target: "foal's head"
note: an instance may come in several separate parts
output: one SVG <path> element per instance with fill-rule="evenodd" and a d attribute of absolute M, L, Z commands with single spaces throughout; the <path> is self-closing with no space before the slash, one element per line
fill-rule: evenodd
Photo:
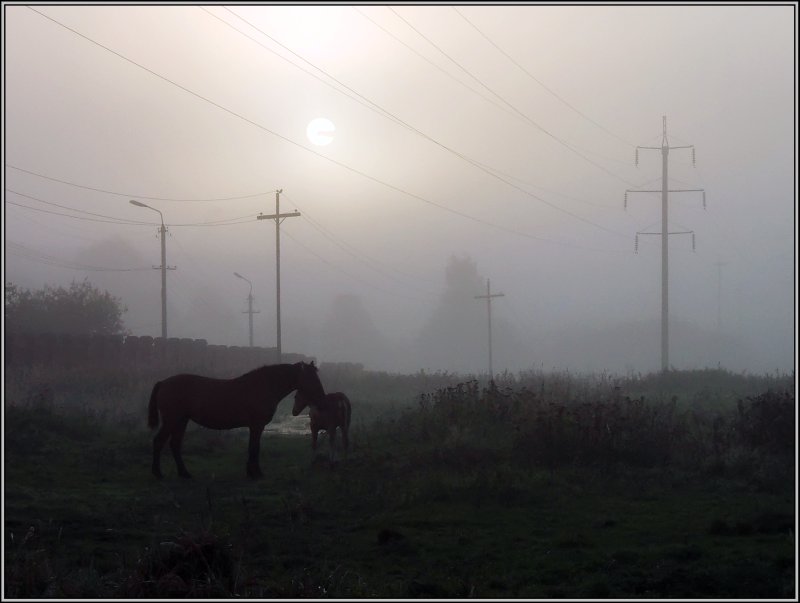
<path fill-rule="evenodd" d="M 318 375 L 318 371 L 313 361 L 309 363 L 300 362 L 295 365 L 300 374 L 299 375 L 297 391 L 295 397 L 295 401 L 292 413 L 296 416 L 309 404 L 313 404 L 321 402 L 325 396 L 324 390 Z"/>
<path fill-rule="evenodd" d="M 298 389 L 295 395 L 294 400 L 294 404 L 292 410 L 292 416 L 298 416 L 308 405 L 308 401 Z"/>

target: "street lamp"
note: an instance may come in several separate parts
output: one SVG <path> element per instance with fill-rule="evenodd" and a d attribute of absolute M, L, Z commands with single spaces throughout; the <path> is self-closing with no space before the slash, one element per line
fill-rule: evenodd
<path fill-rule="evenodd" d="M 160 268 L 162 273 L 162 287 L 161 291 L 162 303 L 162 338 L 167 339 L 167 303 L 166 280 L 166 269 L 167 271 L 165 238 L 166 228 L 164 224 L 162 211 L 135 200 L 130 200 L 130 203 L 136 206 L 150 209 L 159 213 L 161 220 L 160 234 L 161 244 L 161 264 Z"/>
<path fill-rule="evenodd" d="M 248 311 L 245 313 L 249 314 L 249 343 L 250 347 L 253 347 L 253 313 L 260 313 L 257 311 L 253 311 L 252 306 L 253 299 L 252 292 L 252 284 L 250 280 L 244 277 L 237 272 L 233 272 L 234 276 L 246 281 L 250 286 L 250 290 L 248 296 Z"/>

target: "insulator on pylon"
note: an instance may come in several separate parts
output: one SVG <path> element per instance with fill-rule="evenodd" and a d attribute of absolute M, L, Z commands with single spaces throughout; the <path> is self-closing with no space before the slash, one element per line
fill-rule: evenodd
<path fill-rule="evenodd" d="M 635 254 L 638 254 L 639 240 L 638 232 L 635 237 Z"/>
<path fill-rule="evenodd" d="M 639 159 L 639 150 L 640 149 L 636 148 L 635 153 L 635 166 L 638 167 Z"/>
<path fill-rule="evenodd" d="M 627 209 L 628 196 L 628 192 L 626 189 L 624 196 L 624 209 Z"/>
<path fill-rule="evenodd" d="M 706 210 L 706 194 L 704 190 L 703 193 L 703 209 Z"/>
<path fill-rule="evenodd" d="M 693 231 L 692 236 L 692 250 L 694 253 L 696 249 L 695 242 L 695 234 Z"/>
<path fill-rule="evenodd" d="M 692 147 L 692 161 L 693 167 L 696 167 L 695 154 L 695 149 L 696 148 Z"/>

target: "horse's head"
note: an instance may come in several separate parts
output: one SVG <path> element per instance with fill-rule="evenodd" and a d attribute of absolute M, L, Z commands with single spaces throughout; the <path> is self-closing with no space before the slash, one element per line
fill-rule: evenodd
<path fill-rule="evenodd" d="M 313 361 L 311 363 L 297 362 L 299 373 L 297 391 L 295 397 L 295 402 L 292 413 L 296 416 L 309 404 L 319 403 L 323 401 L 325 396 L 325 392 L 318 375 L 318 370 Z"/>

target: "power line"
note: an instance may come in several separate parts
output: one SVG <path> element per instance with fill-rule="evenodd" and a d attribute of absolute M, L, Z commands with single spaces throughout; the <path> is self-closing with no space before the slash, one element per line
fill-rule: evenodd
<path fill-rule="evenodd" d="M 520 116 L 479 91 L 475 89 L 456 77 L 451 73 L 437 64 L 405 42 L 360 10 L 356 8 L 357 12 L 398 42 L 443 73 L 447 76 L 503 111 L 519 120 Z M 540 189 L 598 207 L 612 209 L 614 206 L 593 203 L 585 201 L 527 182 L 524 180 L 508 174 L 494 168 L 484 166 L 502 175 L 532 187 Z M 623 163 L 627 165 L 625 161 L 604 156 L 585 149 L 588 152 L 596 155 L 619 163 Z"/>
<path fill-rule="evenodd" d="M 333 233 L 311 217 L 306 210 L 302 210 L 292 199 L 294 205 L 303 211 L 303 215 L 311 226 L 326 238 L 349 254 L 362 262 L 373 270 L 379 273 L 404 287 L 408 287 L 410 282 L 415 289 L 418 278 L 394 267 L 383 263 L 373 258 L 370 258 L 361 252 L 351 244 L 336 237 Z M 383 270 L 380 266 L 384 266 L 404 276 L 407 281 L 402 281 Z M 430 293 L 419 290 L 427 295 Z"/>
<path fill-rule="evenodd" d="M 401 124 L 401 120 L 375 103 L 315 65 L 246 19 L 227 7 L 223 7 L 232 15 L 276 44 L 326 76 L 331 80 L 356 96 L 347 93 L 310 71 L 298 65 L 275 51 L 205 8 L 199 7 L 205 12 L 233 30 L 249 39 L 271 53 L 341 94 L 353 100 L 384 117 Z"/>
<path fill-rule="evenodd" d="M 67 205 L 63 205 L 21 193 L 7 188 L 6 191 L 38 202 L 87 215 L 118 220 L 115 224 L 129 224 L 135 226 L 158 226 L 158 222 L 142 222 L 125 218 L 118 218 L 114 216 L 107 216 L 103 214 L 98 214 L 73 207 Z M 254 216 L 238 216 L 234 218 L 222 218 L 218 220 L 211 220 L 207 222 L 191 222 L 175 224 L 170 224 L 170 226 L 230 226 L 236 224 L 243 224 L 254 221 Z M 36 210 L 37 211 L 43 211 L 27 205 L 23 205 L 9 201 L 9 204 Z M 70 218 L 81 218 L 78 216 L 73 216 L 56 212 L 46 212 Z M 105 220 L 93 220 L 97 222 L 102 222 Z"/>
<path fill-rule="evenodd" d="M 171 202 L 201 202 L 224 201 L 252 198 L 260 196 L 274 192 L 274 191 L 267 191 L 250 195 L 220 198 L 190 199 L 168 198 L 141 195 L 133 193 L 123 193 L 79 184 L 28 170 L 6 163 L 5 166 L 26 173 L 49 180 L 75 187 L 118 196 L 136 198 L 150 200 L 155 200 Z"/>
<path fill-rule="evenodd" d="M 15 212 L 13 220 L 21 220 L 34 225 L 40 229 L 45 229 L 57 234 L 62 237 L 66 237 L 72 239 L 78 239 L 97 244 L 98 240 L 96 236 L 92 237 L 86 236 L 87 231 L 79 226 L 71 223 L 61 224 L 58 226 L 68 226 L 68 231 L 55 226 L 51 223 L 43 222 L 36 219 L 27 212 Z M 96 229 L 91 232 L 96 235 Z"/>
<path fill-rule="evenodd" d="M 601 252 L 624 253 L 618 250 L 594 249 L 561 242 L 523 232 L 484 220 L 438 203 L 377 178 L 307 147 L 207 98 L 164 76 L 130 59 L 118 52 L 96 41 L 28 5 L 29 9 L 52 22 L 133 65 L 203 101 L 208 103 L 270 134 L 334 164 L 374 182 L 435 207 L 470 220 L 489 226 L 501 231 L 534 240 L 593 251 Z M 574 217 L 617 235 L 626 236 L 621 233 L 608 229 L 573 214 Z M 518 187 L 513 187 L 563 212 L 570 213 L 549 203 L 527 191 Z"/>
<path fill-rule="evenodd" d="M 551 94 L 560 101 L 579 115 L 593 124 L 614 138 L 622 142 L 632 149 L 635 145 L 622 138 L 579 110 L 533 75 L 517 61 L 490 38 L 462 13 L 457 7 L 453 6 L 453 10 L 458 14 L 483 37 L 493 46 L 527 75 Z"/>
<path fill-rule="evenodd" d="M 440 142 L 398 117 L 315 65 L 233 11 L 225 7 L 229 12 L 263 35 L 293 54 L 360 98 L 370 104 L 366 105 L 351 96 L 334 87 L 336 91 L 343 94 L 365 106 L 416 133 L 422 137 L 479 169 L 498 180 L 532 198 L 554 209 L 579 220 L 606 231 L 622 237 L 627 237 L 622 233 L 616 232 L 548 201 L 510 182 L 498 174 L 506 175 L 501 171 L 471 158 Z M 220 19 L 205 9 L 204 10 L 216 18 L 230 26 L 226 21 Z M 251 39 L 253 39 L 234 27 L 233 29 Z M 327 85 L 331 86 L 329 82 L 321 80 Z"/>
<path fill-rule="evenodd" d="M 463 86 L 470 91 L 474 93 L 503 111 L 517 119 L 521 118 L 520 114 L 509 109 L 498 103 L 494 100 L 468 85 L 464 82 L 456 77 L 451 73 L 440 66 L 399 38 L 391 32 L 358 9 L 354 9 L 361 15 L 383 31 L 388 35 L 427 62 L 435 67 L 447 76 Z M 608 160 L 627 165 L 625 161 L 610 157 L 585 149 L 582 149 L 588 153 L 593 154 Z M 611 208 L 611 206 L 598 205 L 598 206 Z M 523 181 L 510 175 L 513 179 Z M 446 54 L 437 47 L 438 50 L 447 56 Z M 523 121 L 527 122 L 526 118 L 522 117 Z M 495 96 L 499 96 L 496 94 L 490 90 Z M 634 146 L 631 144 L 626 142 L 630 146 Z M 429 43 L 434 44 L 426 39 Z M 499 170 L 495 170 L 500 174 Z M 572 146 L 578 147 L 573 144 Z"/>
<path fill-rule="evenodd" d="M 154 225 L 155 223 L 136 221 L 91 212 L 51 202 L 47 201 L 25 194 L 6 188 L 5 189 L 6 191 L 44 204 L 61 208 L 80 213 L 98 217 L 107 218 L 120 221 L 117 223 L 122 223 L 134 225 Z M 31 207 L 23 205 L 19 207 L 26 207 L 30 209 L 36 209 Z M 77 218 L 79 216 L 68 216 Z M 60 215 L 68 215 L 66 214 L 57 214 Z M 57 213 L 55 212 L 47 212 L 50 213 Z"/>
<path fill-rule="evenodd" d="M 364 285 L 366 285 L 382 292 L 394 296 L 392 297 L 400 296 L 413 301 L 430 301 L 430 300 L 391 291 L 359 277 L 345 270 L 334 264 L 324 257 L 317 253 L 288 232 L 284 233 L 299 246 L 318 259 L 335 270 Z"/>
<path fill-rule="evenodd" d="M 206 222 L 188 223 L 178 223 L 170 224 L 170 227 L 202 227 L 223 226 L 227 226 L 255 222 L 255 216 L 251 215 L 249 216 L 241 216 L 233 218 L 229 218 Z"/>
<path fill-rule="evenodd" d="M 15 206 L 43 213 L 57 215 L 79 220 L 94 222 L 108 223 L 122 225 L 146 225 L 151 226 L 154 224 L 146 223 L 138 223 L 123 221 L 119 221 L 118 219 L 108 220 L 90 218 L 86 218 L 79 216 L 32 207 L 27 205 L 21 204 L 6 200 L 5 204 Z"/>
<path fill-rule="evenodd" d="M 384 271 L 373 262 L 360 254 L 330 234 L 317 223 L 306 216 L 310 225 L 321 234 L 335 245 L 356 259 L 362 262 L 368 267 L 380 274 L 396 283 L 408 287 L 408 283 L 400 280 Z"/>
<path fill-rule="evenodd" d="M 115 221 L 110 223 L 140 226 L 144 225 L 151 226 L 158 226 L 160 223 L 137 221 L 95 213 L 47 201 L 6 188 L 6 191 L 44 204 L 61 208 L 80 213 L 103 218 L 108 218 Z M 226 226 L 251 222 L 255 220 L 254 216 L 239 216 L 237 217 L 204 222 L 170 224 L 171 227 L 195 227 Z M 78 219 L 83 219 L 88 221 L 107 222 L 109 220 L 92 220 L 78 216 L 56 212 L 48 211 L 28 206 L 7 201 L 8 204 L 43 212 Z"/>
<path fill-rule="evenodd" d="M 402 40 L 357 8 L 353 9 L 361 15 L 361 16 L 368 20 L 398 42 L 446 75 L 464 87 L 510 115 L 517 117 L 514 113 L 494 100 L 475 89 L 456 77 L 451 73 L 440 66 Z"/>
<path fill-rule="evenodd" d="M 150 267 L 136 268 L 118 268 L 98 266 L 76 262 L 67 261 L 50 255 L 15 242 L 7 241 L 6 243 L 10 248 L 6 250 L 10 254 L 43 264 L 75 270 L 82 271 L 99 271 L 122 272 L 128 272 L 150 270 Z"/>
<path fill-rule="evenodd" d="M 612 172 L 603 166 L 592 160 L 577 150 L 575 147 L 549 131 L 522 112 L 513 105 L 498 94 L 477 77 L 459 63 L 432 41 L 421 32 L 412 24 L 398 13 L 393 8 L 389 7 L 389 9 L 419 35 L 457 66 L 485 88 L 506 104 L 516 113 L 526 121 L 542 132 L 556 141 L 563 146 L 594 166 L 615 178 L 628 184 L 633 185 L 630 181 Z"/>

